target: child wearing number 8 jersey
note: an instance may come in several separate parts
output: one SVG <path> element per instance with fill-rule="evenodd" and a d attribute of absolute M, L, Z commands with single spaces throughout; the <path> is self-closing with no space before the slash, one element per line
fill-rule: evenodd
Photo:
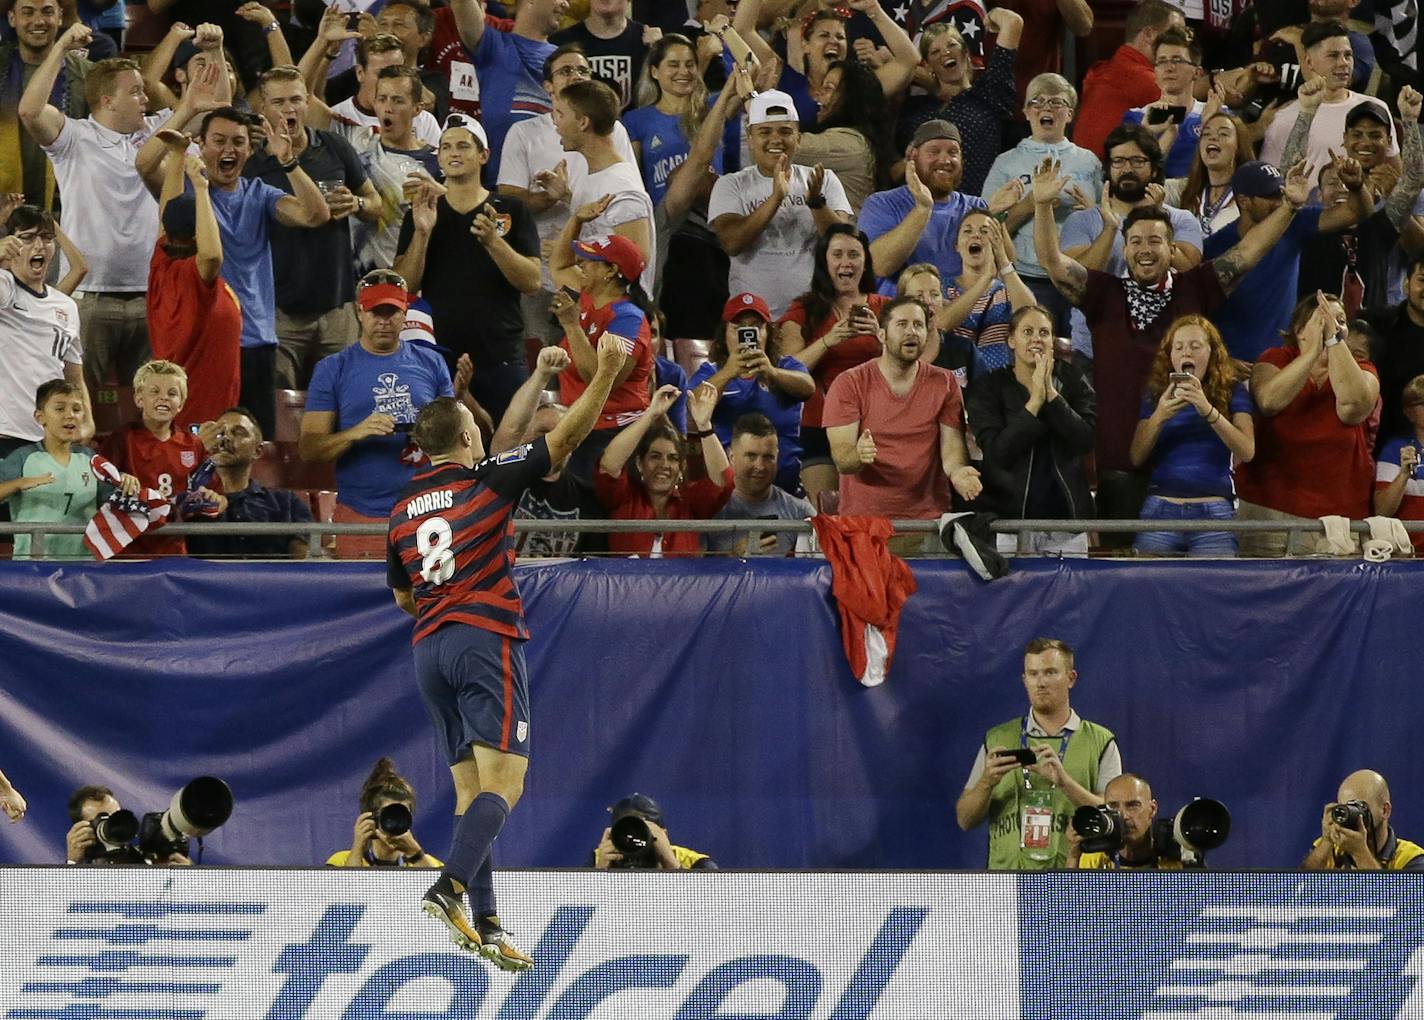
<path fill-rule="evenodd" d="M 200 436 L 173 426 L 187 399 L 187 375 L 182 367 L 170 361 L 152 360 L 142 365 L 135 374 L 133 382 L 134 400 L 142 416 L 141 421 L 119 429 L 104 442 L 100 452 L 121 470 L 135 475 L 144 487 L 155 489 L 170 499 L 183 496 L 188 490 L 190 476 L 208 456 Z M 125 558 L 176 555 L 186 555 L 185 538 L 159 533 L 140 536 L 124 553 Z M 215 475 L 201 493 L 220 515 L 225 505 L 220 482 Z"/>

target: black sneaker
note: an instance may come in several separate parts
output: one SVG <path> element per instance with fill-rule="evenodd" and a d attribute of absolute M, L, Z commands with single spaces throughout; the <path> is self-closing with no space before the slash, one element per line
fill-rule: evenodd
<path fill-rule="evenodd" d="M 487 917 L 478 920 L 478 934 L 481 944 L 475 951 L 501 970 L 512 972 L 521 972 L 530 970 L 535 962 L 514 944 L 507 933 L 502 927 L 497 917 Z"/>
<path fill-rule="evenodd" d="M 471 924 L 465 911 L 460 897 L 451 895 L 441 890 L 438 885 L 428 890 L 422 899 L 421 910 L 442 923 L 450 931 L 451 940 L 462 949 L 483 955 L 481 934 Z"/>

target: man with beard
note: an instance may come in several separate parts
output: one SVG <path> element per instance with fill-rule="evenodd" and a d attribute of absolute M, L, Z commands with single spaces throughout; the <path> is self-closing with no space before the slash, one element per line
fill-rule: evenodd
<path fill-rule="evenodd" d="M 1211 314 L 1282 236 L 1309 195 L 1310 185 L 1303 164 L 1292 167 L 1284 182 L 1281 202 L 1232 248 L 1220 256 L 1181 272 L 1172 267 L 1173 228 L 1170 216 L 1157 206 L 1134 207 L 1123 222 L 1126 275 L 1121 278 L 1087 268 L 1061 251 L 1053 209 L 1064 185 L 1056 164 L 1046 160 L 1034 174 L 1036 248 L 1040 260 L 1063 295 L 1083 312 L 1095 346 L 1094 385 L 1098 395 L 1096 458 L 1099 478 L 1098 511 L 1105 518 L 1137 518 L 1145 492 L 1145 476 L 1133 472 L 1129 451 L 1150 369 L 1165 329 L 1182 314 Z"/>
<path fill-rule="evenodd" d="M 835 464 L 840 474 L 840 514 L 881 516 L 896 519 L 935 519 L 950 509 L 950 485 L 964 501 L 976 499 L 982 488 L 978 470 L 970 465 L 964 435 L 963 401 L 958 384 L 950 372 L 919 360 L 929 337 L 926 307 L 913 298 L 896 298 L 881 310 L 879 334 L 884 348 L 880 357 L 844 372 L 832 384 L 827 394 L 824 420 Z"/>
<path fill-rule="evenodd" d="M 1171 268 L 1181 272 L 1192 268 L 1202 260 L 1203 236 L 1199 220 L 1185 211 L 1162 204 L 1163 156 L 1155 137 L 1144 126 L 1123 124 L 1109 133 L 1104 148 L 1105 191 L 1099 206 L 1074 212 L 1063 222 L 1060 244 L 1066 255 L 1086 267 L 1121 277 L 1127 268 L 1123 253 L 1122 220 L 1136 207 L 1160 206 L 1170 219 L 1172 230 Z M 1081 354 L 1091 358 L 1094 353 L 1093 339 L 1081 310 L 1073 309 L 1070 316 L 1073 348 Z"/>
<path fill-rule="evenodd" d="M 713 186 L 706 218 L 730 259 L 728 286 L 732 293 L 758 293 L 776 316 L 782 315 L 812 277 L 813 250 L 819 233 L 835 222 L 851 222 L 851 209 L 842 185 L 833 171 L 791 164 L 801 135 L 793 98 L 782 91 L 770 90 L 755 95 L 748 104 L 748 140 L 753 165 L 718 179 Z M 955 167 L 958 180 L 958 148 L 956 143 Z"/>
<path fill-rule="evenodd" d="M 1348 228 L 1371 215 L 1375 201 L 1358 162 L 1348 157 L 1336 160 L 1330 168 L 1347 197 L 1346 201 L 1323 209 L 1315 205 L 1298 213 L 1282 237 L 1240 281 L 1238 287 L 1212 316 L 1232 357 L 1254 363 L 1264 350 L 1278 345 L 1282 332 L 1288 330 L 1296 297 L 1301 255 L 1307 241 L 1321 234 Z M 1259 160 L 1241 164 L 1233 174 L 1232 189 L 1240 217 L 1212 235 L 1203 248 L 1208 259 L 1224 253 L 1280 206 L 1285 183 L 1278 169 Z M 1336 276 L 1334 288 L 1343 282 Z"/>
<path fill-rule="evenodd" d="M 930 262 L 939 269 L 942 280 L 958 278 L 963 266 L 955 246 L 961 221 L 970 210 L 986 208 L 995 215 L 1010 209 L 1025 192 L 1020 179 L 1010 179 L 987 200 L 957 191 L 963 174 L 962 142 L 958 128 L 945 120 L 931 120 L 918 127 L 906 152 L 905 186 L 869 195 L 860 211 L 859 226 L 870 240 L 873 269 L 882 282 L 882 292 L 893 293 L 893 277 L 909 263 Z M 765 294 L 765 281 L 751 281 L 745 289 Z"/>
<path fill-rule="evenodd" d="M 1351 90 L 1354 56 L 1347 29 L 1338 21 L 1310 23 L 1300 34 L 1304 53 L 1302 73 L 1308 79 L 1318 76 L 1324 80 L 1324 89 L 1307 129 L 1305 157 L 1313 167 L 1322 168 L 1331 161 L 1333 149 L 1339 146 L 1345 131 L 1345 117 L 1360 103 L 1365 102 L 1379 106 L 1385 122 L 1389 124 L 1389 110 L 1382 101 Z M 1289 138 L 1303 111 L 1304 100 L 1298 99 L 1280 108 L 1267 129 L 1261 146 L 1260 159 L 1277 165 L 1283 165 Z M 1392 126 L 1387 133 L 1389 137 L 1387 155 L 1394 156 L 1398 152 Z"/>

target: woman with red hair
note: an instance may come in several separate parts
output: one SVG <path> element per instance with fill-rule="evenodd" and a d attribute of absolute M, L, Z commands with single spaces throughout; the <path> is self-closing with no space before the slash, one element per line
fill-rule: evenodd
<path fill-rule="evenodd" d="M 1148 390 L 1129 452 L 1134 467 L 1150 469 L 1149 493 L 1139 516 L 1146 521 L 1230 520 L 1234 517 L 1232 475 L 1233 457 L 1238 464 L 1250 461 L 1255 454 L 1252 399 L 1215 326 L 1204 316 L 1193 314 L 1175 320 L 1162 339 L 1149 377 Z M 1235 556 L 1238 547 L 1232 532 L 1160 532 L 1139 532 L 1134 548 L 1141 554 L 1185 553 L 1190 556 Z"/>

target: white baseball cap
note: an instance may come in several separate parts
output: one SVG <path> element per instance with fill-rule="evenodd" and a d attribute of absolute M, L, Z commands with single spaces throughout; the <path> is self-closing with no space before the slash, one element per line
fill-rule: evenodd
<path fill-rule="evenodd" d="M 753 95 L 748 105 L 748 120 L 749 126 L 773 123 L 787 122 L 799 124 L 799 117 L 792 96 L 782 91 L 770 90 Z"/>

